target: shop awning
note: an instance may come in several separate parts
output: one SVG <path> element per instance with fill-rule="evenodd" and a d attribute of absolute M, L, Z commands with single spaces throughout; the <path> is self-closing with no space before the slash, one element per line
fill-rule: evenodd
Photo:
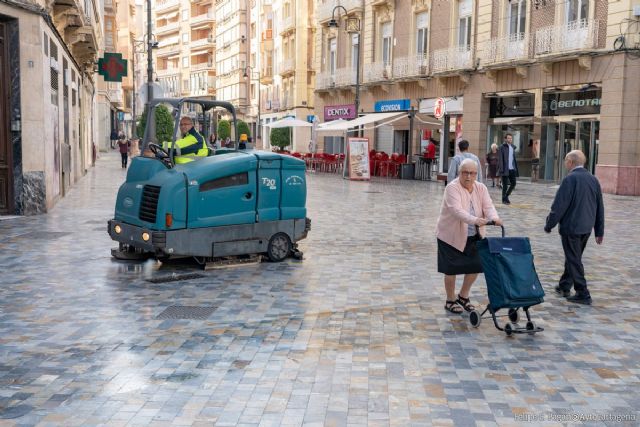
<path fill-rule="evenodd" d="M 499 117 L 491 119 L 491 124 L 502 125 L 512 125 L 529 124 L 533 124 L 535 120 L 540 121 L 540 119 L 533 116 L 528 116 L 524 117 Z"/>
<path fill-rule="evenodd" d="M 371 113 L 365 114 L 355 119 L 351 120 L 338 121 L 332 122 L 326 125 L 319 125 L 317 129 L 318 132 L 346 131 L 352 128 L 362 126 L 373 123 L 396 118 L 401 115 L 406 115 L 406 112 L 389 112 L 387 113 Z"/>

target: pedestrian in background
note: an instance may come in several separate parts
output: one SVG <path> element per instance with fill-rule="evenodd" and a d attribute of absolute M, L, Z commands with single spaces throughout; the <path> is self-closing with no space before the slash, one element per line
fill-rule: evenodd
<path fill-rule="evenodd" d="M 110 139 L 110 147 L 111 149 L 115 148 L 116 145 L 118 141 L 118 134 L 116 130 L 114 129 L 111 130 Z"/>
<path fill-rule="evenodd" d="M 604 228 L 604 207 L 601 189 L 598 179 L 583 167 L 586 159 L 581 150 L 573 150 L 566 155 L 564 160 L 568 175 L 563 179 L 557 192 L 549 214 L 546 219 L 544 230 L 548 233 L 558 224 L 565 258 L 564 271 L 555 290 L 569 301 L 582 304 L 590 305 L 592 301 L 584 274 L 584 267 L 582 263 L 582 256 L 592 230 L 595 230 L 595 240 L 597 244 L 603 244 Z M 575 295 L 571 296 L 570 292 L 572 285 L 575 290 Z"/>
<path fill-rule="evenodd" d="M 435 141 L 433 138 L 429 138 L 429 142 L 425 148 L 425 151 L 423 156 L 426 163 L 427 169 L 427 180 L 431 180 L 432 168 L 433 163 L 435 159 L 436 149 Z"/>
<path fill-rule="evenodd" d="M 480 161 L 476 155 L 472 153 L 468 152 L 469 146 L 469 142 L 466 140 L 461 140 L 458 144 L 459 153 L 453 158 L 448 170 L 447 178 L 447 182 L 450 183 L 458 176 L 460 166 L 462 162 L 466 159 L 470 159 L 476 162 L 477 168 L 477 182 L 483 182 L 481 170 L 482 168 Z"/>
<path fill-rule="evenodd" d="M 463 310 L 470 311 L 475 309 L 469 298 L 470 290 L 479 273 L 483 272 L 481 261 L 476 248 L 476 242 L 484 233 L 484 226 L 490 221 L 494 221 L 496 225 L 503 225 L 491 200 L 487 186 L 475 180 L 478 174 L 478 165 L 474 159 L 464 159 L 461 164 L 459 177 L 450 182 L 446 187 L 439 217 L 437 221 L 436 232 L 438 248 L 438 272 L 443 273 L 446 295 L 445 310 L 459 315 Z M 457 274 L 464 274 L 462 287 L 456 298 L 455 286 Z"/>
<path fill-rule="evenodd" d="M 502 180 L 502 203 L 508 205 L 511 203 L 509 197 L 516 186 L 516 178 L 519 176 L 515 150 L 513 143 L 513 138 L 512 134 L 508 133 L 505 136 L 504 141 L 499 150 L 498 163 L 498 174 Z"/>
<path fill-rule="evenodd" d="M 130 146 L 130 141 L 123 139 L 119 139 L 118 141 L 119 151 L 121 155 L 121 166 L 126 169 L 127 165 Z"/>
<path fill-rule="evenodd" d="M 495 187 L 495 183 L 497 176 L 498 158 L 498 154 L 497 150 L 498 150 L 497 144 L 493 143 L 491 146 L 491 151 L 486 155 L 487 173 L 488 178 L 491 178 L 492 183 L 492 187 Z"/>

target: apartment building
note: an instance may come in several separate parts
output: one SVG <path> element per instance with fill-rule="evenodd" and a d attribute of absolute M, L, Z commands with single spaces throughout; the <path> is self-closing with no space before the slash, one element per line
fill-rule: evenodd
<path fill-rule="evenodd" d="M 247 86 L 246 90 L 250 107 L 247 114 L 248 121 L 255 125 L 259 114 L 262 126 L 258 135 L 264 135 L 262 144 L 257 147 L 269 148 L 269 131 L 268 124 L 286 117 L 294 117 L 301 120 L 308 120 L 314 113 L 314 98 L 313 83 L 315 71 L 313 69 L 313 48 L 315 27 L 313 18 L 314 2 L 309 0 L 260 0 L 252 3 L 250 10 L 249 32 L 251 49 L 248 63 L 251 77 L 246 73 Z M 309 129 L 294 129 L 291 149 L 295 151 L 305 151 L 308 145 L 310 136 Z"/>
<path fill-rule="evenodd" d="M 455 140 L 468 139 L 472 150 L 482 158 L 493 143 L 500 144 L 506 132 L 514 135 L 521 175 L 557 183 L 566 173 L 562 159 L 567 151 L 580 148 L 587 156 L 587 167 L 598 176 L 605 191 L 611 193 L 640 195 L 640 104 L 639 17 L 634 12 L 634 1 L 578 0 L 555 1 L 547 0 L 416 0 L 404 2 L 391 0 L 318 0 L 316 14 L 316 114 L 324 120 L 331 120 L 325 114 L 335 106 L 354 105 L 356 56 L 361 54 L 360 113 L 389 110 L 406 111 L 412 115 L 415 132 L 409 133 L 410 119 L 403 117 L 388 126 L 383 125 L 366 132 L 373 149 L 410 155 L 419 152 L 429 136 L 440 140 L 440 170 L 446 170 L 448 158 L 455 154 Z M 361 22 L 360 32 L 349 32 L 345 29 L 344 10 L 338 10 L 343 25 L 337 29 L 326 26 L 337 4 L 347 9 L 347 15 Z M 319 146 L 330 151 L 341 147 L 333 137 L 327 137 L 327 146 Z M 434 110 L 444 105 L 443 119 L 436 119 Z"/>
<path fill-rule="evenodd" d="M 7 0 L 0 3 L 0 112 L 0 214 L 33 214 L 45 212 L 55 204 L 86 171 L 93 161 L 94 151 L 93 143 L 97 137 L 93 118 L 95 85 L 94 64 L 103 42 L 102 9 L 95 0 L 74 0 L 32 1 Z"/>
<path fill-rule="evenodd" d="M 213 0 L 166 0 L 156 2 L 154 10 L 154 35 L 159 46 L 154 51 L 156 78 L 162 89 L 161 95 L 167 97 L 201 97 L 205 99 L 212 99 L 215 95 L 215 86 L 216 72 L 215 68 L 216 42 L 215 36 L 216 28 L 215 6 Z M 156 98 L 160 95 L 153 93 Z"/>

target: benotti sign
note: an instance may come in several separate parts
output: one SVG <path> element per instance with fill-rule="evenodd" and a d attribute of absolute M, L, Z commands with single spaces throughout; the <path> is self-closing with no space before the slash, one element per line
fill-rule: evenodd
<path fill-rule="evenodd" d="M 601 103 L 601 90 L 590 90 L 592 91 L 569 92 L 548 93 L 543 95 L 543 103 L 542 116 L 548 116 L 575 115 L 590 114 L 599 114 Z"/>
<path fill-rule="evenodd" d="M 355 104 L 349 104 L 347 105 L 342 105 L 324 106 L 324 122 L 328 121 L 340 119 L 352 119 L 356 118 Z"/>

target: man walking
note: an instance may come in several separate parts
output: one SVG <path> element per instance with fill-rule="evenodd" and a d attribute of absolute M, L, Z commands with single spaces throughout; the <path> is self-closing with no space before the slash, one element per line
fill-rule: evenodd
<path fill-rule="evenodd" d="M 447 183 L 453 182 L 454 179 L 458 177 L 459 171 L 460 166 L 465 159 L 471 159 L 476 163 L 477 167 L 477 182 L 483 182 L 482 177 L 482 169 L 480 161 L 476 155 L 472 153 L 468 152 L 469 144 L 468 140 L 461 140 L 458 144 L 459 153 L 453 158 L 448 170 Z"/>
<path fill-rule="evenodd" d="M 502 180 L 502 203 L 508 205 L 510 204 L 509 196 L 513 191 L 516 186 L 516 178 L 519 176 L 517 163 L 515 153 L 515 149 L 513 145 L 513 138 L 512 134 L 508 133 L 505 136 L 504 142 L 499 149 L 498 164 L 498 176 L 500 176 Z"/>
<path fill-rule="evenodd" d="M 545 232 L 549 233 L 559 222 L 559 231 L 565 256 L 564 272 L 561 277 L 558 285 L 555 289 L 557 293 L 567 298 L 567 300 L 576 303 L 590 305 L 592 301 L 584 275 L 584 268 L 582 262 L 582 256 L 592 229 L 595 231 L 595 239 L 597 244 L 602 244 L 604 232 L 604 209 L 601 188 L 598 179 L 584 168 L 585 156 L 580 150 L 573 150 L 567 154 L 564 161 L 569 174 L 563 179 L 557 192 L 544 228 Z M 570 296 L 570 291 L 572 284 L 576 292 L 574 296 Z"/>

